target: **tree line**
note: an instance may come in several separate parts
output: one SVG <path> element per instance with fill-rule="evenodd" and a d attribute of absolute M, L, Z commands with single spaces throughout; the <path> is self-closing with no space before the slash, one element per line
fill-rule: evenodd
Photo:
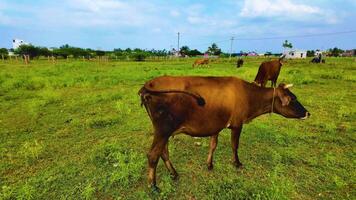
<path fill-rule="evenodd" d="M 104 56 L 108 56 L 109 58 L 124 59 L 130 59 L 138 61 L 144 60 L 148 57 L 163 57 L 175 54 L 176 52 L 175 50 L 169 51 L 165 49 L 161 50 L 151 49 L 151 50 L 135 48 L 134 49 L 128 48 L 125 49 L 117 48 L 111 51 L 98 50 L 94 50 L 89 48 L 82 48 L 71 46 L 67 44 L 63 45 L 58 48 L 50 48 L 32 45 L 31 43 L 27 45 L 21 45 L 16 49 L 10 50 L 16 55 L 23 56 L 25 55 L 30 57 L 31 59 L 38 58 L 41 56 L 46 57 L 51 56 L 63 58 L 83 58 L 87 59 L 99 57 Z M 178 56 L 197 56 L 205 54 L 196 49 L 191 49 L 187 46 L 181 46 Z M 211 55 L 221 55 L 222 53 L 221 49 L 214 43 L 205 51 Z M 4 58 L 8 57 L 8 50 L 5 48 L 1 48 L 0 53 Z"/>
<path fill-rule="evenodd" d="M 19 48 L 13 50 L 14 54 L 21 56 L 26 55 L 30 57 L 31 59 L 38 58 L 41 56 L 46 57 L 51 56 L 63 58 L 81 58 L 88 59 L 105 56 L 112 59 L 118 59 L 122 60 L 127 59 L 138 61 L 142 61 L 149 57 L 164 57 L 169 56 L 175 54 L 183 57 L 187 56 L 192 57 L 201 55 L 206 54 L 223 57 L 228 57 L 230 53 L 225 53 L 219 48 L 217 44 L 213 43 L 204 53 L 196 49 L 191 49 L 185 45 L 180 48 L 179 52 L 175 50 L 169 51 L 165 49 L 159 50 L 151 49 L 151 50 L 135 48 L 135 49 L 126 48 L 126 49 L 117 48 L 111 51 L 98 50 L 94 50 L 89 48 L 82 48 L 71 46 L 67 44 L 63 45 L 58 48 L 50 48 L 31 45 L 33 44 L 19 46 Z M 326 53 L 329 56 L 338 56 L 345 51 L 336 47 L 328 50 Z M 8 50 L 5 48 L 0 48 L 0 54 L 2 58 L 8 58 Z M 307 57 L 313 57 L 315 54 L 315 50 L 307 50 Z M 282 46 L 286 48 L 286 47 L 291 48 L 293 45 L 286 40 Z M 232 56 L 242 55 L 246 55 L 248 54 L 241 51 L 240 54 L 232 54 Z M 267 51 L 265 55 L 276 55 Z"/>

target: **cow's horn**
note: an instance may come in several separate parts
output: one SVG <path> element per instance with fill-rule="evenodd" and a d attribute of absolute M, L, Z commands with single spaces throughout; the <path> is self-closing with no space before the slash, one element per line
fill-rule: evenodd
<path fill-rule="evenodd" d="M 284 86 L 284 90 L 285 89 L 289 88 L 293 86 L 293 84 L 288 84 Z"/>

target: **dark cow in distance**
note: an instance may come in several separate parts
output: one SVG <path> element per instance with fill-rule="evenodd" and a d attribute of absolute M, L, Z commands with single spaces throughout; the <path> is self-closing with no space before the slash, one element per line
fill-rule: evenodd
<path fill-rule="evenodd" d="M 244 65 L 244 60 L 241 58 L 238 59 L 236 65 L 237 63 L 236 67 L 238 68 L 242 67 L 243 63 Z"/>
<path fill-rule="evenodd" d="M 195 137 L 211 137 L 209 154 L 207 159 L 208 169 L 213 169 L 213 153 L 217 145 L 218 135 L 221 130 L 227 128 L 231 129 L 231 139 L 234 158 L 234 164 L 237 168 L 242 166 L 238 156 L 239 139 L 243 124 L 247 123 L 253 119 L 265 113 L 276 113 L 287 118 L 305 119 L 310 115 L 306 109 L 301 105 L 294 94 L 288 89 L 289 85 L 281 84 L 276 88 L 266 88 L 257 86 L 235 77 L 210 77 L 188 76 L 175 77 L 173 76 L 161 76 L 146 82 L 139 92 L 141 99 L 142 105 L 144 105 L 154 127 L 154 137 L 152 145 L 148 154 L 148 180 L 153 189 L 158 189 L 156 185 L 156 165 L 161 157 L 174 179 L 178 176 L 169 158 L 168 145 L 168 141 L 171 136 L 182 133 Z"/>
<path fill-rule="evenodd" d="M 272 87 L 276 87 L 276 83 L 279 75 L 282 64 L 282 59 L 286 56 L 283 56 L 277 60 L 268 61 L 264 62 L 260 65 L 259 69 L 254 81 L 255 83 L 255 84 L 265 87 L 266 84 L 268 80 L 271 80 L 271 83 Z"/>
<path fill-rule="evenodd" d="M 204 59 L 199 59 L 195 60 L 195 61 L 192 66 L 192 67 L 196 67 L 200 65 L 202 66 L 203 65 L 209 66 L 209 58 L 202 58 Z"/>

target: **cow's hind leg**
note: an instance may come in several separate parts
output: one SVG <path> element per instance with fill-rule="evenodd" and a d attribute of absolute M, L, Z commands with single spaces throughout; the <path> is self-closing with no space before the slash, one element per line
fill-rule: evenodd
<path fill-rule="evenodd" d="M 217 146 L 218 138 L 218 134 L 211 136 L 210 141 L 210 147 L 208 156 L 207 161 L 208 169 L 211 170 L 213 169 L 213 154 Z"/>
<path fill-rule="evenodd" d="M 240 134 L 241 136 L 242 125 L 239 126 L 239 127 L 231 129 L 231 140 L 233 155 L 233 164 L 238 168 L 242 168 L 243 165 L 242 164 L 239 159 L 238 154 L 239 142 Z"/>
<path fill-rule="evenodd" d="M 149 186 L 154 190 L 159 192 L 159 188 L 156 185 L 156 169 L 159 159 L 160 155 L 161 156 L 164 149 L 168 141 L 169 136 L 164 135 L 160 134 L 155 134 L 151 148 L 147 156 L 148 158 L 148 166 L 149 164 L 148 171 L 148 176 Z"/>
<path fill-rule="evenodd" d="M 168 142 L 167 142 L 163 150 L 161 157 L 165 164 L 165 165 L 170 172 L 171 175 L 174 180 L 177 179 L 178 175 L 178 174 L 172 164 L 170 160 L 169 159 L 169 153 L 168 146 Z"/>

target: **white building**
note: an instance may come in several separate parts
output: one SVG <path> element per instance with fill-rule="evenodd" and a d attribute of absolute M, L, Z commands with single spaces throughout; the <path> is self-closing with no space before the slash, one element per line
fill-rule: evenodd
<path fill-rule="evenodd" d="M 284 56 L 285 54 L 285 58 L 288 59 L 296 59 L 301 58 L 303 59 L 307 57 L 307 52 L 304 50 L 285 50 L 283 54 Z"/>
<path fill-rule="evenodd" d="M 20 45 L 27 45 L 30 43 L 26 43 L 24 40 L 18 39 L 13 39 L 13 43 L 12 41 L 13 45 L 13 49 L 17 49 Z"/>

